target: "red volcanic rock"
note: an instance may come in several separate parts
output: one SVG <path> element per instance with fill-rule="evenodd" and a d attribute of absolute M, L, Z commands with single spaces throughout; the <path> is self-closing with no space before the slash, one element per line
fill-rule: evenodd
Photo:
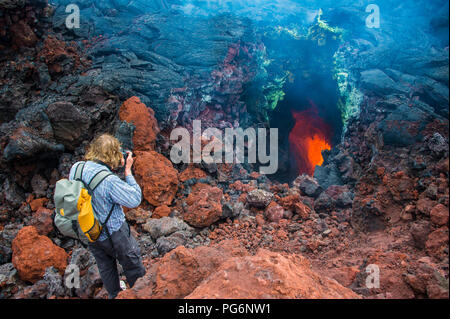
<path fill-rule="evenodd" d="M 198 189 L 192 191 L 186 200 L 187 206 L 185 209 L 183 216 L 184 221 L 195 227 L 207 227 L 219 220 L 222 214 L 222 206 L 221 201 L 223 194 L 222 190 L 216 187 L 213 187 L 206 185 Z"/>
<path fill-rule="evenodd" d="M 449 231 L 448 227 L 445 226 L 438 229 L 431 233 L 428 237 L 428 239 L 425 245 L 428 253 L 429 253 L 429 255 L 433 256 L 439 259 L 445 254 L 444 252 L 447 247 L 448 250 L 449 235 Z"/>
<path fill-rule="evenodd" d="M 150 212 L 145 210 L 141 208 L 135 208 L 137 209 L 132 209 L 128 210 L 125 214 L 127 220 L 135 222 L 137 224 L 144 224 L 151 216 Z"/>
<path fill-rule="evenodd" d="M 198 299 L 210 298 L 229 299 L 233 298 L 252 299 L 279 298 L 331 299 L 352 298 L 360 298 L 357 294 L 333 280 L 315 273 L 306 258 L 298 255 L 290 255 L 286 256 L 262 249 L 254 256 L 248 256 L 231 258 L 222 264 L 219 269 L 200 284 L 187 298 Z"/>
<path fill-rule="evenodd" d="M 425 215 L 430 215 L 430 213 L 433 208 L 436 204 L 436 202 L 431 200 L 427 198 L 422 198 L 417 201 L 416 206 L 417 210 L 421 213 Z"/>
<path fill-rule="evenodd" d="M 449 220 L 449 208 L 441 204 L 437 204 L 431 211 L 430 214 L 431 220 L 434 224 L 438 226 L 442 226 L 447 224 Z"/>
<path fill-rule="evenodd" d="M 31 218 L 30 226 L 34 226 L 40 235 L 47 235 L 51 232 L 52 232 L 54 228 L 53 226 L 52 211 L 44 208 L 39 208 L 33 215 L 32 220 Z"/>
<path fill-rule="evenodd" d="M 30 26 L 26 22 L 22 21 L 18 21 L 12 25 L 10 29 L 12 40 L 13 47 L 17 49 L 24 47 L 31 47 L 35 45 L 38 40 L 37 36 L 35 34 Z"/>
<path fill-rule="evenodd" d="M 136 128 L 133 138 L 134 149 L 137 151 L 143 151 L 154 150 L 156 137 L 160 130 L 157 121 L 154 116 L 154 111 L 141 102 L 138 97 L 132 97 L 124 102 L 119 111 L 119 119 L 134 124 Z"/>
<path fill-rule="evenodd" d="M 245 255 L 246 251 L 242 248 L 238 242 L 227 240 L 222 242 L 218 246 L 214 247 L 200 246 L 194 249 L 188 249 L 183 246 L 178 247 L 166 255 L 149 269 L 146 275 L 138 280 L 132 289 L 125 290 L 119 293 L 118 299 L 143 299 L 147 298 L 166 299 L 174 299 L 183 298 L 189 294 L 207 277 L 216 271 L 219 266 L 226 260 L 232 257 Z"/>
<path fill-rule="evenodd" d="M 63 249 L 55 245 L 48 237 L 39 235 L 35 227 L 31 226 L 26 226 L 19 231 L 12 243 L 12 249 L 13 253 L 12 258 L 12 262 L 22 280 L 34 283 L 41 279 L 45 272 L 46 268 L 53 266 L 58 269 L 61 275 L 63 274 L 66 268 L 68 255 Z"/>
<path fill-rule="evenodd" d="M 76 46 L 73 42 L 69 45 L 64 41 L 60 40 L 54 36 L 48 36 L 44 41 L 43 48 L 38 54 L 40 59 L 46 63 L 51 74 L 58 74 L 64 72 L 64 67 L 62 62 L 66 62 L 70 60 L 73 68 L 79 68 L 82 64 L 78 50 Z"/>
<path fill-rule="evenodd" d="M 281 198 L 280 202 L 282 206 L 286 209 L 291 210 L 296 213 L 303 219 L 307 219 L 311 211 L 311 208 L 310 208 L 302 202 L 300 197 L 297 193 L 296 195 L 289 195 L 285 197 Z"/>
<path fill-rule="evenodd" d="M 33 212 L 38 210 L 38 209 L 43 207 L 48 203 L 48 199 L 46 198 L 40 198 L 38 199 L 32 200 L 30 203 L 30 207 Z"/>
<path fill-rule="evenodd" d="M 265 215 L 268 221 L 277 223 L 283 218 L 284 214 L 284 209 L 276 203 L 274 202 L 273 202 L 269 204 L 265 211 Z"/>
<path fill-rule="evenodd" d="M 184 182 L 191 179 L 200 179 L 205 178 L 208 176 L 207 175 L 203 170 L 192 165 L 189 165 L 184 171 L 179 174 L 179 178 L 180 182 Z"/>
<path fill-rule="evenodd" d="M 178 174 L 177 170 L 173 168 L 172 163 L 162 155 L 154 151 L 146 151 L 144 152 L 136 152 L 136 158 L 134 166 L 136 178 L 142 189 L 144 198 L 153 206 L 170 205 L 174 198 L 178 188 Z"/>
<path fill-rule="evenodd" d="M 171 212 L 171 210 L 167 205 L 163 205 L 158 207 L 153 211 L 152 218 L 160 218 L 169 216 Z"/>

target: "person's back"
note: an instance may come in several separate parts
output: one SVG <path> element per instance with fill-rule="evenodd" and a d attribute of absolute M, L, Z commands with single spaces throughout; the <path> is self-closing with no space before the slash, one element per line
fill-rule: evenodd
<path fill-rule="evenodd" d="M 133 286 L 136 280 L 145 274 L 145 270 L 142 264 L 139 246 L 136 240 L 132 235 L 121 206 L 132 208 L 139 206 L 142 198 L 142 193 L 131 172 L 131 167 L 134 163 L 130 151 L 126 160 L 125 174 L 125 182 L 114 174 L 105 178 L 94 191 L 92 195 L 92 205 L 97 217 L 104 227 L 99 239 L 95 242 L 89 244 L 89 249 L 95 257 L 103 283 L 111 298 L 115 298 L 120 290 L 120 281 L 116 261 L 117 259 L 122 266 L 129 285 Z M 104 170 L 110 171 L 124 164 L 123 156 L 120 150 L 120 142 L 110 135 L 104 134 L 95 139 L 92 143 L 85 157 L 86 161 L 76 163 L 72 166 L 69 176 L 70 181 L 74 179 L 77 167 L 84 164 L 82 175 L 82 180 L 86 185 L 100 172 Z"/>

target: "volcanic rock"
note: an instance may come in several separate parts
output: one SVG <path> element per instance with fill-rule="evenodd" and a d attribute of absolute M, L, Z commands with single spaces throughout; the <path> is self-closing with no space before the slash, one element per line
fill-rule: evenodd
<path fill-rule="evenodd" d="M 435 225 L 439 226 L 443 226 L 447 224 L 448 224 L 449 218 L 449 208 L 441 204 L 437 204 L 431 211 L 430 214 L 431 220 Z"/>
<path fill-rule="evenodd" d="M 273 202 L 266 208 L 265 212 L 265 216 L 268 221 L 278 223 L 283 217 L 285 212 L 283 208 L 276 203 L 274 202 Z"/>
<path fill-rule="evenodd" d="M 53 224 L 52 211 L 44 208 L 40 208 L 33 214 L 32 218 L 30 222 L 30 226 L 34 226 L 39 234 L 42 235 L 46 236 L 51 233 L 54 229 Z"/>
<path fill-rule="evenodd" d="M 435 258 L 442 259 L 445 255 L 445 251 L 447 248 L 447 257 L 448 254 L 449 231 L 447 225 L 434 231 L 429 235 L 425 245 L 428 253 L 432 256 L 437 257 Z"/>
<path fill-rule="evenodd" d="M 144 298 L 162 298 L 166 299 L 183 298 L 190 294 L 203 280 L 216 271 L 219 266 L 226 260 L 234 256 L 241 256 L 247 254 L 238 242 L 228 240 L 215 247 L 200 246 L 194 249 L 188 249 L 182 246 L 178 247 L 166 255 L 156 264 L 151 267 L 145 276 L 139 279 L 133 288 L 124 291 L 119 294 L 118 298 L 135 298 L 139 299 Z"/>
<path fill-rule="evenodd" d="M 226 261 L 210 276 L 203 281 L 187 298 L 197 299 L 212 298 L 225 299 L 234 298 L 251 299 L 282 298 L 305 299 L 356 299 L 361 298 L 349 289 L 342 286 L 334 280 L 320 275 L 314 272 L 306 258 L 298 255 L 284 256 L 280 254 L 262 249 L 254 256 L 245 256 L 232 258 Z"/>
<path fill-rule="evenodd" d="M 173 167 L 171 162 L 162 155 L 154 151 L 148 151 L 144 152 L 136 152 L 136 158 L 134 166 L 137 181 L 142 188 L 144 198 L 153 206 L 170 205 L 174 198 L 178 188 L 178 172 Z"/>
<path fill-rule="evenodd" d="M 171 214 L 171 210 L 167 205 L 163 205 L 158 207 L 153 211 L 152 218 L 158 218 L 167 217 Z"/>
<path fill-rule="evenodd" d="M 314 198 L 318 196 L 322 190 L 319 184 L 316 179 L 308 175 L 304 174 L 296 178 L 294 182 L 293 181 L 293 185 L 299 188 L 302 192 L 304 194 L 307 196 L 314 197 Z"/>
<path fill-rule="evenodd" d="M 19 275 L 22 280 L 35 283 L 42 278 L 47 268 L 53 266 L 62 274 L 63 274 L 66 268 L 68 255 L 63 249 L 53 244 L 51 240 L 48 237 L 39 235 L 35 227 L 31 226 L 27 226 L 21 229 L 12 243 L 13 256 L 12 257 L 12 262 L 17 270 Z"/>
<path fill-rule="evenodd" d="M 159 219 L 152 218 L 148 220 L 146 224 L 143 225 L 143 229 L 149 233 L 152 237 L 152 238 L 156 239 L 163 236 L 168 236 L 176 232 L 181 231 L 191 231 L 191 227 L 181 220 L 177 218 L 173 217 L 163 217 Z"/>
<path fill-rule="evenodd" d="M 259 208 L 264 208 L 268 206 L 271 202 L 273 198 L 273 194 L 267 191 L 260 189 L 250 191 L 247 195 L 247 200 L 248 204 L 254 207 Z"/>
<path fill-rule="evenodd" d="M 139 207 L 134 209 L 128 210 L 125 214 L 127 220 L 132 221 L 137 224 L 144 224 L 152 216 L 151 212 L 150 212 Z"/>
<path fill-rule="evenodd" d="M 134 134 L 133 139 L 134 151 L 145 151 L 154 150 L 156 137 L 159 132 L 158 124 L 154 116 L 154 111 L 141 102 L 138 97 L 132 97 L 124 102 L 119 111 L 119 116 L 120 120 L 133 124 L 136 128 Z"/>
<path fill-rule="evenodd" d="M 207 227 L 219 220 L 222 215 L 222 206 L 221 202 L 223 194 L 222 190 L 216 187 L 213 187 L 206 185 L 191 192 L 186 200 L 187 205 L 184 210 L 183 218 L 185 222 L 195 227 Z"/>

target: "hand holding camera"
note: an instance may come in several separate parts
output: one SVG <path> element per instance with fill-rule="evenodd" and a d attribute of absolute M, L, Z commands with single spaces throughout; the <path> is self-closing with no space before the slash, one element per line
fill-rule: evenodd
<path fill-rule="evenodd" d="M 125 176 L 132 175 L 132 173 L 131 168 L 134 162 L 133 155 L 131 151 L 123 151 L 122 149 L 123 159 L 123 165 L 125 169 Z"/>

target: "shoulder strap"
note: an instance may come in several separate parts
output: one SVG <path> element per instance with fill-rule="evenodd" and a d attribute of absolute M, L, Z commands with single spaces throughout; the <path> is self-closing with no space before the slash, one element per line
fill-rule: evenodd
<path fill-rule="evenodd" d="M 85 164 L 85 162 L 81 162 L 83 163 L 79 163 L 76 168 L 74 176 L 74 180 L 82 180 L 82 176 Z"/>
<path fill-rule="evenodd" d="M 108 176 L 113 175 L 112 173 L 107 170 L 104 170 L 100 171 L 96 174 L 94 176 L 89 183 L 88 186 L 90 190 L 94 191 Z"/>

